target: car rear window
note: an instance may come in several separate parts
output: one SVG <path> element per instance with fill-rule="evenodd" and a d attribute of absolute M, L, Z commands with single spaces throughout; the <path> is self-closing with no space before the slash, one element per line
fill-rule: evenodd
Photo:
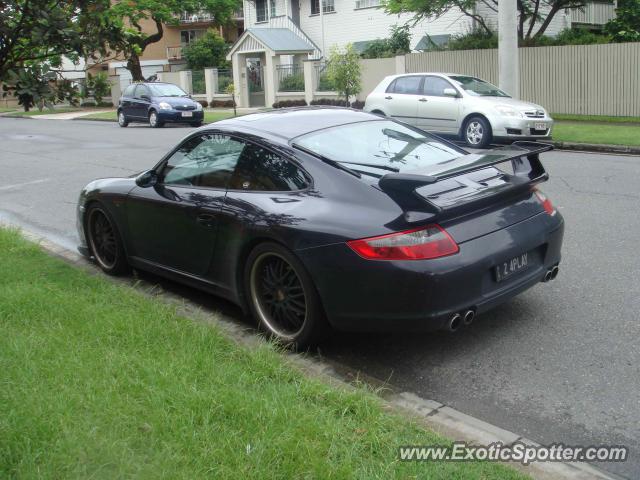
<path fill-rule="evenodd" d="M 382 175 L 387 170 L 405 171 L 416 170 L 460 157 L 463 153 L 455 148 L 428 134 L 390 120 L 374 120 L 342 125 L 314 132 L 295 138 L 292 143 L 319 155 L 341 163 L 354 170 L 373 175 Z"/>

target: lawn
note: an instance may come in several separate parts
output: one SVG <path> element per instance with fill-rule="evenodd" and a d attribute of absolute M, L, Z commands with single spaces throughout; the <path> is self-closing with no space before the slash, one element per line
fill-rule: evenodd
<path fill-rule="evenodd" d="M 151 479 L 236 478 L 378 478 L 507 479 L 524 478 L 519 472 L 495 463 L 398 462 L 397 449 L 399 445 L 440 443 L 445 440 L 404 418 L 386 412 L 377 397 L 363 389 L 339 390 L 302 375 L 286 364 L 278 351 L 267 344 L 250 349 L 236 345 L 214 327 L 180 317 L 173 306 L 81 270 L 47 255 L 12 231 L 0 231 L 0 478 L 147 478 Z"/>
<path fill-rule="evenodd" d="M 12 108 L 0 107 L 0 113 L 3 113 L 12 112 L 16 110 L 16 108 Z"/>
<path fill-rule="evenodd" d="M 233 116 L 233 113 L 228 111 L 211 111 L 205 110 L 205 115 L 204 119 L 205 123 L 211 123 L 220 120 L 228 118 Z M 116 111 L 110 111 L 108 112 L 104 112 L 91 114 L 83 116 L 78 119 L 84 120 L 88 119 L 93 120 L 117 121 Z"/>
<path fill-rule="evenodd" d="M 615 123 L 636 123 L 640 124 L 640 117 L 624 117 L 610 116 L 588 115 L 562 114 L 555 113 L 550 116 L 555 120 L 560 120 L 577 121 L 592 122 Z"/>
<path fill-rule="evenodd" d="M 553 139 L 556 141 L 597 144 L 626 145 L 636 146 L 640 145 L 640 125 L 627 124 L 621 123 L 594 123 L 579 121 L 557 121 L 554 126 L 553 133 Z"/>

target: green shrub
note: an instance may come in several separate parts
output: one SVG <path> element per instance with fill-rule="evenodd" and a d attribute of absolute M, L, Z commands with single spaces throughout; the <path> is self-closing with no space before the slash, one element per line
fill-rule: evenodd
<path fill-rule="evenodd" d="M 304 91 L 305 87 L 303 74 L 299 73 L 300 74 L 293 74 L 280 79 L 279 87 L 279 91 L 291 92 L 300 91 Z"/>
<path fill-rule="evenodd" d="M 191 70 L 200 70 L 209 67 L 228 68 L 229 63 L 226 59 L 226 55 L 230 47 L 218 33 L 216 30 L 210 29 L 201 37 L 194 41 L 189 43 L 183 50 L 182 54 L 187 62 L 187 68 Z"/>
<path fill-rule="evenodd" d="M 284 100 L 278 101 L 272 104 L 272 107 L 276 109 L 279 108 L 297 107 L 300 106 L 307 106 L 307 102 L 305 100 L 301 99 L 299 100 Z"/>
<path fill-rule="evenodd" d="M 319 78 L 318 83 L 317 90 L 320 91 L 333 91 L 335 90 L 335 86 L 333 83 L 326 74 L 321 74 Z"/>
<path fill-rule="evenodd" d="M 385 39 L 377 39 L 368 44 L 364 51 L 361 54 L 363 58 L 386 58 L 395 56 L 405 54 L 410 52 L 410 34 L 408 25 L 403 25 L 401 26 L 395 25 L 391 27 L 390 37 Z"/>

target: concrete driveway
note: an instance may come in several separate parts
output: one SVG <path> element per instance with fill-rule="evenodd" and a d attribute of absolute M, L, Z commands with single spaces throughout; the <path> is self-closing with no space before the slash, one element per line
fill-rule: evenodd
<path fill-rule="evenodd" d="M 574 153 L 552 152 L 542 157 L 553 179 L 543 186 L 567 221 L 563 263 L 557 281 L 541 284 L 491 313 L 480 316 L 473 325 L 455 334 L 393 335 L 339 335 L 323 346 L 318 354 L 437 401 L 543 443 L 560 442 L 573 445 L 620 444 L 630 446 L 632 458 L 624 463 L 599 465 L 630 478 L 640 478 L 640 350 L 638 346 L 640 312 L 640 213 L 640 193 L 638 189 L 640 158 Z M 0 217 L 32 228 L 69 247 L 75 246 L 75 201 L 82 186 L 95 177 L 126 176 L 151 166 L 190 129 L 178 127 L 153 130 L 143 126 L 120 129 L 116 124 L 86 121 L 58 122 L 0 118 Z M 239 310 L 221 301 L 169 283 L 168 287 L 197 299 L 207 308 L 222 309 L 228 314 L 240 318 Z"/>

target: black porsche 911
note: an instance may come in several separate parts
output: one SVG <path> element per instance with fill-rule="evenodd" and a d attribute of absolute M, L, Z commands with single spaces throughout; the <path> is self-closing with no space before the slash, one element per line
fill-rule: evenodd
<path fill-rule="evenodd" d="M 93 181 L 81 191 L 77 217 L 83 255 L 91 256 L 109 274 L 123 274 L 131 267 L 159 274 L 230 299 L 252 314 L 264 330 L 282 342 L 300 347 L 320 341 L 330 330 L 402 330 L 457 329 L 472 322 L 476 314 L 487 310 L 542 281 L 552 280 L 557 274 L 564 228 L 563 218 L 536 185 L 549 178 L 538 157 L 551 146 L 524 142 L 479 154 L 469 153 L 448 142 L 400 122 L 355 110 L 334 108 L 303 108 L 259 113 L 218 122 L 194 131 L 149 170 L 130 178 L 112 178 Z"/>

